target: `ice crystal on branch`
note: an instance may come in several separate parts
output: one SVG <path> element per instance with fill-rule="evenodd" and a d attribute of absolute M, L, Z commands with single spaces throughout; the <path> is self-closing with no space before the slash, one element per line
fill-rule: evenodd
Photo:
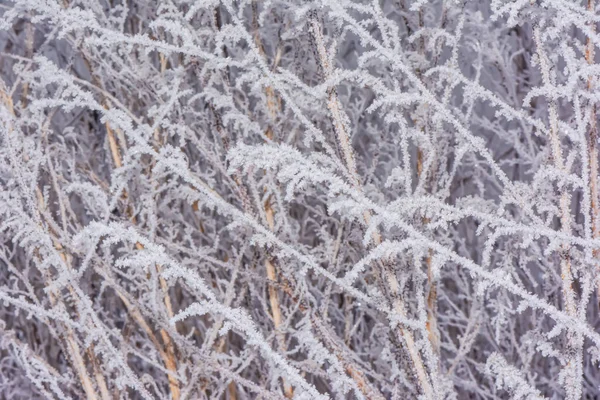
<path fill-rule="evenodd" d="M 471 2 L 448 0 L 347 0 L 277 1 L 6 0 L 0 3 L 0 398 L 170 399 L 499 399 L 592 398 L 599 393 L 600 203 L 598 172 L 598 8 L 595 0 L 486 0 Z"/>

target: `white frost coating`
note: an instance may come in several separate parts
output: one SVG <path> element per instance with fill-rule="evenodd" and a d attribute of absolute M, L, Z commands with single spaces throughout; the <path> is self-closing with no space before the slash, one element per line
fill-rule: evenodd
<path fill-rule="evenodd" d="M 0 398 L 145 399 L 500 399 L 593 398 L 600 388 L 599 356 L 600 216 L 597 134 L 599 11 L 595 0 L 377 0 L 219 0 L 8 0 L 0 8 Z"/>

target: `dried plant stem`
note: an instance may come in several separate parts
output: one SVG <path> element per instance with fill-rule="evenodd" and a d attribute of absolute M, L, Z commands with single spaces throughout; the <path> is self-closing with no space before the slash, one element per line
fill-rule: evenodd
<path fill-rule="evenodd" d="M 569 350 L 565 367 L 566 375 L 565 388 L 567 392 L 567 398 L 571 400 L 580 399 L 582 391 L 582 350 L 583 342 L 579 335 L 568 331 L 567 336 Z M 568 315 L 577 317 L 577 309 L 575 295 L 573 288 L 573 277 L 571 269 L 571 262 L 570 249 L 568 245 L 562 245 L 560 266 L 562 283 L 562 293 L 564 308 Z M 550 145 L 552 152 L 552 157 L 555 167 L 567 176 L 569 172 L 564 163 L 558 128 L 558 118 L 556 102 L 552 101 L 549 107 L 550 131 Z M 560 212 L 561 230 L 566 234 L 571 234 L 570 196 L 561 184 L 559 206 Z M 539 27 L 534 33 L 544 84 L 552 85 L 549 72 L 548 61 L 544 52 Z"/>
<path fill-rule="evenodd" d="M 432 256 L 433 251 L 430 249 L 426 258 L 428 286 L 429 285 L 427 296 L 427 322 L 426 327 L 428 334 L 428 338 L 435 353 L 439 356 L 440 346 L 440 342 L 439 331 L 437 323 L 437 282 L 434 276 L 432 262 L 433 254 Z"/>
<path fill-rule="evenodd" d="M 323 320 L 315 316 L 311 316 L 311 322 L 315 332 L 316 332 L 326 346 L 336 357 L 340 361 L 348 375 L 352 378 L 363 395 L 368 399 L 379 400 L 383 400 L 384 396 L 375 388 L 369 382 L 361 368 L 348 357 L 346 353 L 347 348 L 338 340 L 336 340 L 336 335 L 325 324 Z"/>
<path fill-rule="evenodd" d="M 353 180 L 352 184 L 358 190 L 362 190 L 355 163 L 353 152 L 342 109 L 334 87 L 329 87 L 328 92 L 328 108 L 331 114 L 338 143 L 348 171 Z M 400 327 L 399 331 L 401 337 L 405 342 L 421 388 L 427 399 L 434 399 L 434 391 L 421 356 L 416 346 L 413 333 L 404 327 Z M 313 17 L 310 21 L 310 31 L 314 38 L 320 63 L 324 74 L 324 78 L 328 79 L 333 71 L 328 56 L 319 22 Z M 399 283 L 393 271 L 385 267 L 387 284 L 393 299 L 394 310 L 404 319 L 407 315 L 406 310 L 400 295 Z M 381 244 L 381 235 L 376 231 L 373 235 L 375 245 Z M 372 216 L 369 211 L 364 211 L 364 221 L 368 225 Z"/>
<path fill-rule="evenodd" d="M 177 373 L 177 363 L 174 343 L 169 333 L 164 328 L 160 328 L 160 333 L 165 348 L 164 352 L 159 346 L 157 349 L 160 353 L 167 370 L 172 372 L 168 374 L 169 386 L 173 400 L 178 400 L 180 397 L 180 390 L 179 383 L 176 377 Z M 114 131 L 107 121 L 105 125 L 109 147 L 114 165 L 118 168 L 122 167 L 122 160 L 120 148 Z M 166 281 L 162 276 L 162 267 L 157 264 L 155 266 L 163 296 L 163 300 L 168 318 L 172 319 L 174 315 Z M 86 58 L 85 60 L 96 82 L 95 86 L 99 88 L 103 91 L 101 84 L 95 77 L 91 64 Z M 163 74 L 167 64 L 166 58 L 161 53 L 161 74 Z M 128 216 L 133 224 L 136 225 L 136 219 L 132 212 L 131 208 L 127 207 Z M 133 318 L 140 324 L 144 320 L 140 313 Z M 117 132 L 121 143 L 125 144 L 122 132 Z M 139 250 L 143 250 L 144 246 L 137 242 L 135 247 Z M 108 100 L 104 98 L 103 105 L 108 110 Z M 126 189 L 123 192 L 123 198 L 127 199 L 128 195 Z M 124 301 L 122 296 L 120 300 Z"/>
<path fill-rule="evenodd" d="M 588 153 L 590 174 L 590 183 L 591 211 L 592 237 L 596 239 L 600 237 L 600 207 L 599 203 L 600 199 L 600 195 L 598 187 L 598 159 L 599 155 L 598 150 L 597 117 L 597 106 L 595 102 L 591 106 L 590 126 L 589 131 Z M 589 65 L 595 64 L 594 58 L 595 54 L 595 46 L 592 40 L 588 37 L 586 43 L 586 49 L 585 56 L 586 60 Z M 595 7 L 594 0 L 588 0 L 587 11 L 594 12 Z M 590 76 L 587 81 L 587 89 L 591 92 L 594 88 L 592 77 Z M 600 249 L 595 249 L 593 252 L 594 257 L 600 258 Z M 600 281 L 598 281 L 597 290 L 597 296 L 600 302 Z M 590 25 L 592 32 L 596 32 L 596 25 L 593 21 Z"/>
<path fill-rule="evenodd" d="M 94 400 L 98 398 L 92 381 L 89 375 L 73 330 L 70 326 L 63 324 L 63 328 L 67 332 L 64 339 L 66 343 L 67 354 L 71 362 L 75 369 L 86 395 L 88 400 Z M 94 349 L 93 343 L 86 352 L 92 364 L 95 379 L 103 400 L 110 400 L 110 396 L 106 382 L 98 363 Z M 2 100 L 12 116 L 15 116 L 14 105 L 11 95 L 3 90 L 0 89 Z M 33 50 L 33 26 L 28 21 L 27 26 L 27 48 L 28 56 L 31 57 Z M 61 259 L 66 266 L 70 269 L 70 264 L 60 242 L 54 238 L 52 238 L 55 247 L 59 254 Z M 36 187 L 37 206 L 41 212 L 45 207 L 44 200 L 40 189 Z M 59 295 L 50 289 L 49 294 L 50 301 L 53 307 L 62 302 Z M 23 84 L 22 105 L 26 107 L 26 99 L 29 88 L 28 84 Z M 69 284 L 69 290 L 74 299 L 79 299 L 74 289 Z"/>
<path fill-rule="evenodd" d="M 372 399 L 379 400 L 384 398 L 380 391 L 370 383 L 361 367 L 351 358 L 350 354 L 352 353 L 344 341 L 337 340 L 337 335 L 326 325 L 326 317 L 320 317 L 318 312 L 310 315 L 311 324 L 316 335 L 323 343 L 328 350 L 333 353 L 343 366 L 348 374 L 354 381 L 361 392 L 367 399 Z M 300 311 L 305 312 L 309 311 L 305 304 L 294 294 L 294 289 L 289 281 L 285 280 L 282 288 L 292 301 L 297 304 Z"/>
<path fill-rule="evenodd" d="M 75 333 L 71 327 L 66 324 L 62 324 L 63 329 L 67 332 L 65 336 L 66 345 L 68 350 L 67 352 L 79 378 L 88 400 L 97 399 L 98 397 L 93 385 L 93 383 L 89 375 L 78 343 L 75 337 Z M 103 400 L 109 400 L 108 391 L 103 374 L 99 370 L 95 369 L 94 376 L 100 389 Z M 62 303 L 60 295 L 53 290 L 49 290 L 49 296 L 52 306 L 54 307 L 61 302 L 61 307 L 66 308 Z M 61 260 L 68 266 L 68 261 L 60 243 L 53 238 L 53 242 L 56 249 L 59 252 Z M 94 347 L 92 343 L 86 352 L 93 366 L 97 366 L 98 364 L 94 351 Z M 40 190 L 36 188 L 39 209 L 43 210 L 45 207 Z M 77 295 L 70 285 L 69 290 L 74 299 L 78 299 Z"/>
<path fill-rule="evenodd" d="M 81 351 L 75 337 L 74 333 L 71 328 L 66 326 L 63 326 L 66 332 L 65 339 L 68 351 L 67 352 L 71 362 L 74 366 L 88 400 L 96 400 L 98 397 L 93 386 L 93 384 L 88 373 L 82 356 L 81 355 Z M 50 294 L 51 302 L 54 306 L 57 302 L 57 296 Z"/>
<path fill-rule="evenodd" d="M 276 286 L 272 283 L 270 283 L 268 288 L 269 298 L 279 349 L 281 352 L 285 352 L 287 347 L 284 334 L 281 330 L 283 324 L 283 320 L 278 292 Z M 280 110 L 280 104 L 272 87 L 266 86 L 265 91 L 267 108 L 271 121 L 274 122 L 277 114 Z M 259 50 L 260 55 L 266 58 L 263 45 L 258 32 L 257 6 L 257 2 L 253 0 L 253 21 L 255 26 L 254 35 L 254 41 Z M 275 232 L 274 210 L 269 200 L 264 203 L 264 209 L 268 230 Z M 276 268 L 271 258 L 267 256 L 265 260 L 265 267 L 269 281 L 274 283 L 277 282 L 277 273 Z M 292 399 L 294 392 L 292 386 L 282 377 L 285 396 Z M 270 125 L 265 134 L 269 139 L 273 139 L 273 132 Z M 279 55 L 275 60 L 274 67 L 276 67 L 280 59 Z M 277 53 L 280 54 L 280 48 Z"/>
<path fill-rule="evenodd" d="M 427 320 L 426 327 L 428 334 L 428 338 L 435 353 L 439 356 L 440 346 L 440 342 L 439 331 L 437 323 L 437 282 L 434 276 L 433 269 L 433 250 L 429 248 L 425 261 L 427 268 L 428 289 L 426 306 L 427 308 Z M 417 176 L 421 179 L 426 179 L 426 174 L 423 173 L 423 152 L 419 147 L 417 150 Z M 422 221 L 424 225 L 429 224 L 429 219 L 423 216 Z"/>
<path fill-rule="evenodd" d="M 176 367 L 171 360 L 173 358 L 173 354 L 169 354 L 167 350 L 165 350 L 156 337 L 152 329 L 148 324 L 138 308 L 133 305 L 132 301 L 129 300 L 127 293 L 117 286 L 113 285 L 115 292 L 125 306 L 128 312 L 134 320 L 142 329 L 156 348 L 166 368 L 169 372 L 168 377 L 171 390 L 173 395 L 173 385 L 177 386 L 176 394 L 179 395 L 179 387 L 177 378 L 173 374 L 177 373 Z M 164 330 L 161 328 L 161 335 Z"/>
<path fill-rule="evenodd" d="M 110 400 L 110 396 L 104 375 L 101 370 L 99 361 L 96 356 L 95 348 L 94 344 L 90 344 L 90 346 L 86 349 L 86 353 L 90 361 L 96 382 L 103 400 Z M 62 261 L 68 270 L 71 270 L 71 258 L 57 238 L 54 231 L 49 227 L 49 233 L 52 237 L 52 242 Z M 41 190 L 36 187 L 36 195 L 40 212 L 41 215 L 46 206 Z M 72 298 L 76 300 L 77 306 L 80 304 L 79 300 L 79 296 L 72 285 L 68 285 L 68 289 Z M 66 328 L 70 330 L 73 338 L 74 333 L 71 328 L 67 326 Z M 60 298 L 57 293 L 54 293 L 56 299 Z M 86 325 L 90 325 L 90 321 L 86 321 Z M 77 311 L 79 315 L 82 312 Z"/>
<path fill-rule="evenodd" d="M 173 400 L 178 400 L 180 397 L 180 390 L 179 383 L 176 377 L 177 371 L 177 362 L 175 352 L 175 345 L 169 333 L 163 327 L 159 331 L 165 347 L 164 355 L 159 347 L 158 350 L 163 356 L 163 360 L 166 369 L 173 374 L 168 374 L 169 386 Z M 159 281 L 160 286 L 163 293 L 163 300 L 168 318 L 172 319 L 174 315 L 166 281 L 162 276 L 162 267 L 157 264 L 155 266 Z M 117 141 L 111 128 L 108 122 L 105 123 L 106 127 L 110 150 L 114 164 L 117 168 L 122 166 L 122 161 Z M 136 224 L 136 219 L 130 207 L 127 208 L 128 215 L 133 224 Z M 139 250 L 143 250 L 144 246 L 137 242 L 135 247 Z M 128 198 L 127 193 L 124 189 L 123 197 Z M 140 319 L 136 317 L 136 321 L 139 323 Z"/>
<path fill-rule="evenodd" d="M 73 330 L 69 325 L 62 324 L 66 334 L 64 338 L 66 349 L 66 353 L 76 372 L 88 400 L 94 400 L 98 399 L 93 383 L 89 375 Z M 3 81 L 0 87 L 0 96 L 5 106 L 11 115 L 15 117 L 14 104 L 11 95 L 5 91 Z M 59 295 L 52 290 L 48 292 L 51 304 L 54 308 L 61 301 Z M 37 207 L 41 210 L 45 207 L 41 193 L 37 187 L 36 192 L 38 202 Z M 102 389 L 106 389 L 104 378 L 101 373 L 100 375 L 98 384 L 103 394 L 107 393 Z M 66 257 L 59 246 L 56 251 L 59 251 L 61 259 L 66 263 Z M 56 247 L 61 245 L 58 242 L 54 241 Z M 108 400 L 108 398 L 103 396 L 103 400 Z M 91 359 L 95 363 L 95 357 Z"/>

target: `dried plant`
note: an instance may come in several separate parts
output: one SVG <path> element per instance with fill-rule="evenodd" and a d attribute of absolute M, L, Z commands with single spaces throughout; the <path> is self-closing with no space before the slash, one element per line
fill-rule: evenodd
<path fill-rule="evenodd" d="M 600 220 L 596 100 L 600 68 L 595 62 L 600 16 L 595 0 L 430 0 L 221 0 L 4 0 L 0 6 L 0 398 L 111 399 L 540 399 L 544 398 L 593 399 L 600 395 Z"/>

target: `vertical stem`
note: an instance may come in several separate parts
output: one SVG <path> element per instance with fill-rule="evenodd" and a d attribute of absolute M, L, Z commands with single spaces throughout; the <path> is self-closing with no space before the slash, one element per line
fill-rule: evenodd
<path fill-rule="evenodd" d="M 430 248 L 426 257 L 428 288 L 426 307 L 427 305 L 427 320 L 426 327 L 428 334 L 428 338 L 435 353 L 439 356 L 440 345 L 439 336 L 439 331 L 437 323 L 437 284 L 433 272 L 433 264 L 432 266 L 433 252 Z M 419 147 L 417 150 L 417 174 L 420 179 L 426 179 L 426 174 L 423 174 L 423 152 Z M 424 225 L 428 224 L 429 219 L 423 216 L 422 221 Z"/>
<path fill-rule="evenodd" d="M 178 400 L 180 397 L 180 390 L 179 383 L 176 377 L 177 371 L 177 361 L 175 353 L 175 345 L 170 335 L 165 329 L 161 328 L 159 331 L 165 347 L 164 353 L 160 349 L 165 367 L 170 372 L 167 376 L 171 393 L 173 400 Z M 162 266 L 156 264 L 155 266 L 159 280 L 159 284 L 163 293 L 163 300 L 168 318 L 172 319 L 174 315 L 173 311 L 167 283 L 162 276 Z M 105 123 L 112 158 L 115 165 L 119 169 L 122 165 L 122 160 L 118 143 L 116 139 L 113 131 L 108 122 Z M 164 74 L 167 64 L 167 58 L 162 54 L 160 54 L 161 75 Z M 131 214 L 131 208 L 127 208 L 128 215 L 133 224 L 137 224 L 135 216 Z M 161 144 L 158 128 L 155 132 L 155 137 L 157 140 L 157 147 Z M 136 242 L 136 249 L 141 250 L 145 248 L 142 244 Z M 93 77 L 94 76 L 91 64 L 87 62 Z M 127 193 L 124 189 L 122 197 L 127 198 Z M 108 104 L 104 100 L 104 107 L 108 109 Z M 121 143 L 125 144 L 124 138 L 121 137 Z M 96 83 L 100 86 L 100 82 Z"/>
<path fill-rule="evenodd" d="M 75 370 L 78 376 L 85 393 L 88 400 L 97 400 L 98 398 L 92 381 L 89 375 L 78 344 L 75 337 L 75 334 L 71 327 L 65 324 L 61 324 L 66 333 L 64 339 L 66 350 L 66 354 Z M 5 84 L 0 78 L 0 98 L 12 116 L 15 116 L 14 104 L 10 93 L 4 90 Z M 50 302 L 53 307 L 61 301 L 58 295 L 52 289 L 49 293 Z M 37 189 L 38 210 L 44 208 L 42 193 Z M 103 376 L 99 383 L 101 387 L 106 387 Z M 61 260 L 65 261 L 65 255 L 60 251 Z M 9 133 L 13 131 L 10 126 L 8 129 Z"/>
<path fill-rule="evenodd" d="M 591 111 L 590 122 L 588 150 L 590 174 L 591 217 L 592 227 L 592 235 L 594 239 L 600 237 L 600 230 L 599 223 L 600 214 L 598 180 L 598 151 L 597 118 L 597 105 L 593 102 Z M 594 64 L 595 46 L 589 36 L 586 42 L 586 49 L 585 56 L 586 60 L 589 65 Z M 592 92 L 593 86 L 592 75 L 587 79 L 587 89 Z M 594 0 L 588 0 L 588 11 L 593 12 L 595 8 Z M 594 257 L 600 257 L 600 249 L 596 249 L 593 253 Z M 591 29 L 594 34 L 597 26 L 592 20 L 591 25 Z M 597 296 L 600 302 L 600 281 L 597 290 Z"/>
<path fill-rule="evenodd" d="M 283 322 L 278 292 L 274 284 L 277 280 L 277 273 L 276 268 L 271 259 L 267 256 L 265 263 L 265 267 L 269 281 L 273 283 L 269 283 L 269 298 L 278 344 L 279 350 L 283 352 L 287 349 L 284 333 L 280 330 Z M 267 108 L 271 122 L 274 122 L 278 112 L 280 111 L 277 97 L 272 87 L 268 86 L 265 89 Z M 254 33 L 254 41 L 259 50 L 260 54 L 264 57 L 266 56 L 259 34 L 257 12 L 257 1 L 252 2 Z M 274 211 L 268 198 L 264 205 L 264 209 L 267 225 L 270 231 L 274 232 Z M 294 391 L 292 387 L 286 380 L 282 378 L 285 396 L 292 399 Z M 265 133 L 269 139 L 273 139 L 273 131 L 270 125 Z M 280 58 L 278 55 L 275 60 L 275 67 Z"/>
<path fill-rule="evenodd" d="M 165 356 L 163 359 L 166 369 L 173 373 L 167 375 L 169 385 L 173 400 L 178 400 L 180 397 L 180 389 L 178 380 L 175 376 L 177 372 L 177 362 L 175 354 L 175 348 L 174 343 L 170 335 L 165 329 L 161 328 L 160 333 L 162 339 L 165 347 Z M 155 267 L 157 272 L 160 286 L 163 293 L 163 298 L 168 318 L 171 319 L 174 315 L 166 281 L 162 276 L 162 267 L 158 263 Z M 122 161 L 118 145 L 110 125 L 106 122 L 107 135 L 113 161 L 116 167 L 122 167 Z M 129 217 L 134 225 L 136 221 L 135 216 L 130 213 L 131 209 L 128 208 Z M 136 249 L 141 250 L 145 248 L 142 244 L 136 242 Z M 122 194 L 127 198 L 127 191 Z"/>
<path fill-rule="evenodd" d="M 567 362 L 564 368 L 566 375 L 564 384 L 567 394 L 567 399 L 574 400 L 581 398 L 582 388 L 582 348 L 583 342 L 579 334 L 567 331 Z M 572 286 L 573 282 L 571 267 L 570 247 L 562 244 L 560 265 L 562 284 L 562 294 L 565 310 L 569 316 L 576 317 L 577 313 L 575 294 Z M 550 135 L 550 143 L 553 161 L 556 168 L 567 175 L 568 171 L 564 163 L 558 128 L 558 115 L 556 101 L 551 101 L 549 105 Z M 571 227 L 570 196 L 561 183 L 559 204 L 561 227 L 562 232 L 571 235 Z M 544 85 L 551 85 L 549 62 L 543 50 L 540 31 L 538 27 L 534 33 Z"/>
<path fill-rule="evenodd" d="M 437 323 L 437 283 L 433 275 L 432 264 L 432 251 L 430 248 L 426 257 L 427 275 L 429 286 L 427 297 L 427 322 L 426 326 L 428 333 L 428 338 L 434 351 L 439 355 L 440 347 L 439 331 Z"/>
<path fill-rule="evenodd" d="M 359 180 L 351 144 L 349 136 L 347 132 L 346 119 L 334 87 L 328 87 L 328 108 L 331 114 L 339 146 L 342 152 L 348 172 L 352 178 L 354 188 L 362 192 L 362 188 Z M 434 391 L 421 356 L 416 346 L 413 333 L 402 326 L 399 330 L 400 335 L 406 344 L 409 355 L 413 363 L 420 386 L 427 399 L 434 399 Z M 333 70 L 328 58 L 320 25 L 314 16 L 310 21 L 310 30 L 315 40 L 320 63 L 324 73 L 324 78 L 328 79 L 331 75 Z M 394 273 L 385 267 L 387 283 L 393 298 L 393 308 L 401 317 L 406 317 L 406 311 L 399 290 L 399 283 Z M 373 233 L 373 238 L 376 246 L 381 243 L 381 237 L 378 231 Z M 369 224 L 371 217 L 370 212 L 365 211 L 364 216 L 365 224 Z"/>

